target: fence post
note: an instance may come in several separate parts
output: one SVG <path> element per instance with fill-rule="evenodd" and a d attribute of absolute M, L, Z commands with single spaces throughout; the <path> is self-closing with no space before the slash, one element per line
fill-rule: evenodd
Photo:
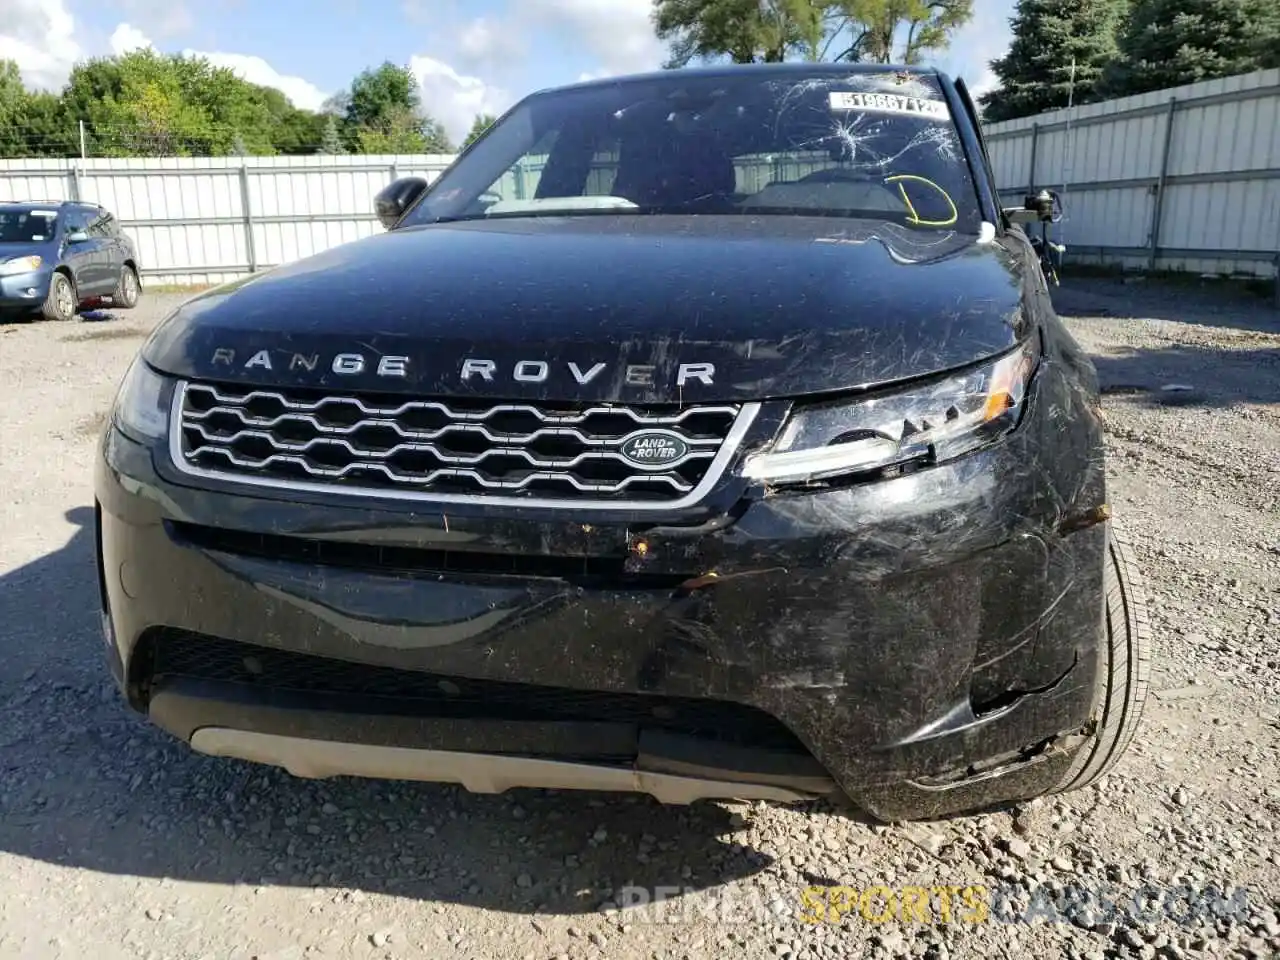
<path fill-rule="evenodd" d="M 242 207 L 249 272 L 254 274 L 257 269 L 257 263 L 249 185 L 249 175 L 246 163 L 242 160 L 239 170 L 240 189 L 242 202 Z"/>
<path fill-rule="evenodd" d="M 1036 173 L 1038 146 L 1040 124 L 1037 122 L 1032 124 L 1031 133 L 1029 184 L 1028 195 L 1034 195 L 1037 181 Z"/>
<path fill-rule="evenodd" d="M 390 166 L 390 171 L 391 183 L 399 179 L 399 168 L 397 162 L 393 162 Z"/>
<path fill-rule="evenodd" d="M 1173 137 L 1177 99 L 1172 96 L 1169 101 L 1161 163 L 1153 206 L 1149 246 L 1148 269 L 1154 272 L 1158 258 L 1159 238 L 1163 215 L 1163 204 Z"/>
<path fill-rule="evenodd" d="M 70 199 L 74 201 L 78 201 L 82 199 L 81 182 L 81 178 L 82 172 L 79 165 L 73 163 L 70 169 L 71 178 L 70 179 Z"/>

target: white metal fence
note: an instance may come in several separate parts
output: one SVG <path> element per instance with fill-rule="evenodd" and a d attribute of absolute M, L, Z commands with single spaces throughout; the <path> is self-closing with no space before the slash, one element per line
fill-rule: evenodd
<path fill-rule="evenodd" d="M 1280 69 L 1090 105 L 986 127 L 999 187 L 1007 203 L 1016 204 L 1030 188 L 1051 187 L 1065 192 L 1067 218 L 1061 226 L 1071 259 L 1204 272 L 1277 276 L 1280 259 Z M 47 160 L 0 160 L 0 199 L 86 199 L 111 208 L 137 243 L 151 282 L 215 283 L 314 253 L 380 230 L 372 211 L 372 196 L 396 175 L 417 174 L 432 179 L 452 161 L 452 156 L 332 156 L 288 157 Z M 529 195 L 540 172 L 534 163 L 509 183 L 507 196 Z M 762 157 L 759 169 L 739 170 L 744 190 L 778 172 Z"/>
<path fill-rule="evenodd" d="M 184 284 L 215 283 L 303 257 L 380 230 L 371 205 L 374 194 L 396 176 L 414 174 L 434 178 L 453 158 L 449 156 L 314 156 L 293 157 L 191 158 L 52 160 L 0 160 L 0 199 L 81 199 L 99 203 L 112 211 L 137 244 L 144 272 L 152 282 Z"/>
<path fill-rule="evenodd" d="M 1274 277 L 1280 265 L 1280 70 L 1267 70 L 988 125 L 986 132 L 999 186 L 1007 204 L 1016 205 L 1031 187 L 1065 190 L 1066 218 L 1061 226 L 1071 259 L 1141 268 Z"/>

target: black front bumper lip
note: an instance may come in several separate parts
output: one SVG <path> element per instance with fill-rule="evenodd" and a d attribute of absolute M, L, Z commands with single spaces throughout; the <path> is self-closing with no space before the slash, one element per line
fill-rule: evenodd
<path fill-rule="evenodd" d="M 533 758 L 627 769 L 645 773 L 776 788 L 799 797 L 832 795 L 839 788 L 813 757 L 789 751 L 749 748 L 618 722 L 542 720 L 407 715 L 375 698 L 307 695 L 275 691 L 268 693 L 245 684 L 176 678 L 159 683 L 151 692 L 148 716 L 161 728 L 190 743 L 202 729 L 232 730 L 297 740 L 483 755 Z"/>

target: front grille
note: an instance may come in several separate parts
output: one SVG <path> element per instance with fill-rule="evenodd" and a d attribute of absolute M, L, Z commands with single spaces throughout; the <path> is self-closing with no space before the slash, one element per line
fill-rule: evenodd
<path fill-rule="evenodd" d="M 501 403 L 467 400 L 411 400 L 402 402 L 356 395 L 190 383 L 179 386 L 178 461 L 183 469 L 273 485 L 336 488 L 352 491 L 421 496 L 426 499 L 505 498 L 520 502 L 567 501 L 580 506 L 584 496 L 616 505 L 637 504 L 672 505 L 700 497 L 717 479 L 749 418 L 741 405 L 661 405 Z M 670 452 L 665 462 L 638 463 L 624 453 L 656 441 Z"/>
<path fill-rule="evenodd" d="M 137 666 L 153 681 L 169 677 L 236 683 L 281 693 L 357 697 L 364 710 L 422 717 L 487 718 L 523 721 L 577 721 L 626 724 L 754 747 L 803 752 L 804 748 L 786 726 L 769 714 L 744 704 L 700 698 L 573 689 L 515 682 L 472 679 L 352 662 L 258 646 L 190 632 L 165 629 L 146 634 Z"/>

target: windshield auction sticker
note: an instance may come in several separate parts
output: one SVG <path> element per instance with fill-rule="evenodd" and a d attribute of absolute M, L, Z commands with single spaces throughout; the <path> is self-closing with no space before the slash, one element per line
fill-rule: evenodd
<path fill-rule="evenodd" d="M 946 119 L 949 115 L 944 101 L 893 94 L 835 91 L 829 94 L 829 104 L 832 111 L 846 112 L 856 111 L 919 116 L 935 119 Z"/>

